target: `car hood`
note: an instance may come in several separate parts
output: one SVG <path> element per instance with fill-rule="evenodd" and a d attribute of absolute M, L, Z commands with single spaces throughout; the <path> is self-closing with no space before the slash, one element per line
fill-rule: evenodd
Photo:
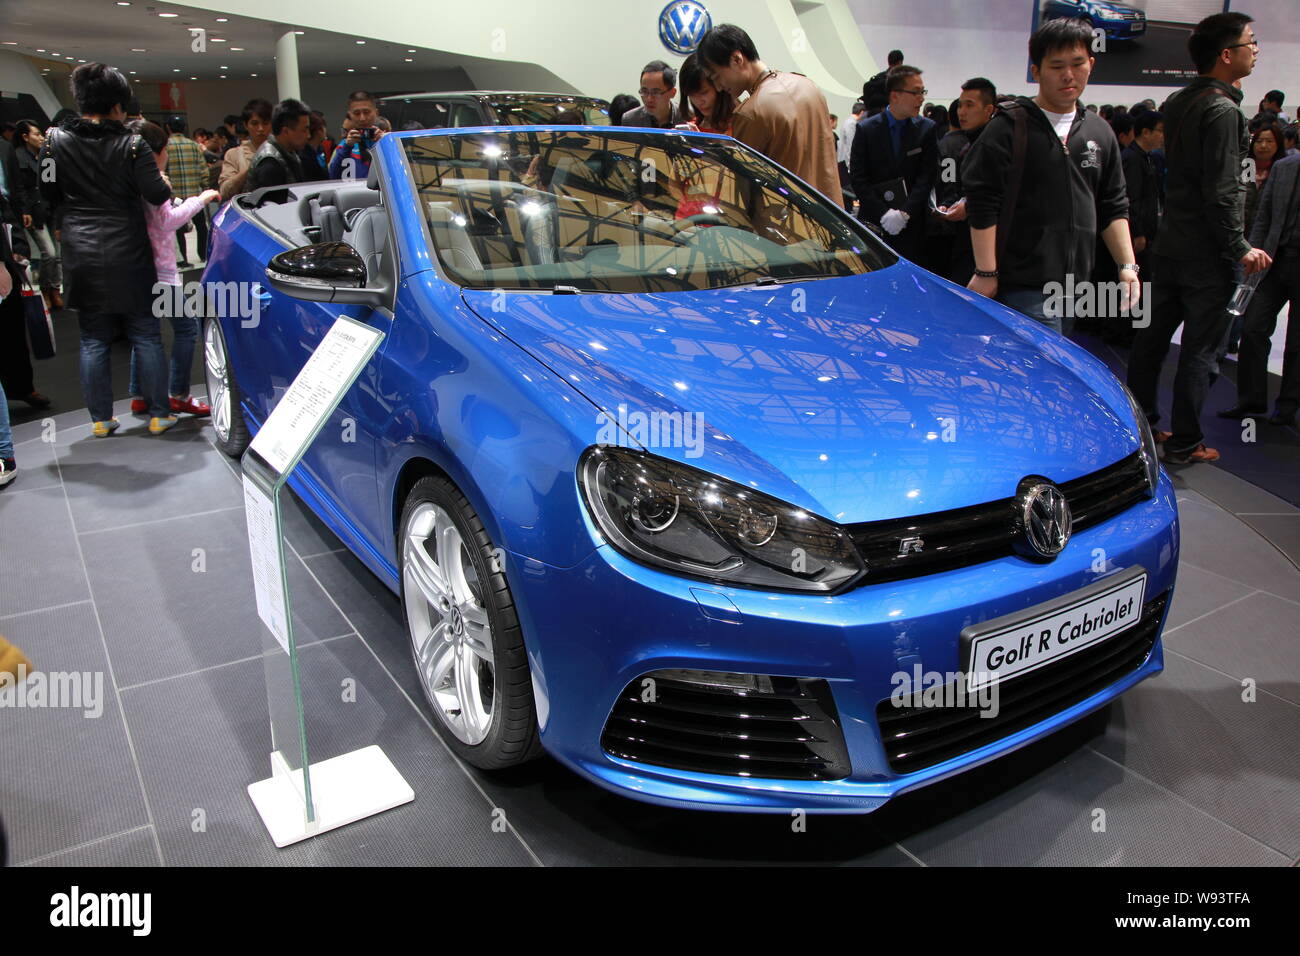
<path fill-rule="evenodd" d="M 1031 473 L 1062 482 L 1113 464 L 1138 448 L 1139 438 L 1121 386 L 1106 368 L 1068 341 L 1009 310 L 903 262 L 868 275 L 782 285 L 640 295 L 464 291 L 465 301 L 478 315 L 573 386 L 594 404 L 590 441 L 627 443 L 753 487 L 840 522 L 849 523 L 940 511 L 1012 496 L 1020 480 Z"/>

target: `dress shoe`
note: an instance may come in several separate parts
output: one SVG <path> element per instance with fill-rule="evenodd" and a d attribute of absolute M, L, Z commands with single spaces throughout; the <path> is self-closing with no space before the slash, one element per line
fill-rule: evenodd
<path fill-rule="evenodd" d="M 1153 430 L 1153 439 L 1158 444 L 1163 444 L 1168 441 L 1171 436 L 1172 438 L 1172 432 L 1159 430 Z"/>
<path fill-rule="evenodd" d="M 1267 414 L 1267 408 L 1253 407 L 1239 404 L 1230 408 L 1221 410 L 1216 413 L 1217 417 L 1228 419 L 1240 420 L 1250 417 L 1260 417 Z"/>
<path fill-rule="evenodd" d="M 45 409 L 51 406 L 52 402 L 49 398 L 38 392 L 34 391 L 25 397 L 20 399 L 31 407 L 38 409 Z"/>
<path fill-rule="evenodd" d="M 50 293 L 53 309 L 63 309 L 65 306 L 61 293 L 58 289 L 51 289 Z"/>
<path fill-rule="evenodd" d="M 1273 425 L 1287 427 L 1294 426 L 1296 422 L 1297 411 L 1293 410 L 1289 411 L 1278 409 L 1268 416 L 1268 422 Z"/>
<path fill-rule="evenodd" d="M 1174 453 L 1166 451 L 1164 458 L 1165 464 L 1185 464 L 1217 461 L 1221 457 L 1219 452 L 1201 443 L 1191 450 L 1183 453 Z"/>

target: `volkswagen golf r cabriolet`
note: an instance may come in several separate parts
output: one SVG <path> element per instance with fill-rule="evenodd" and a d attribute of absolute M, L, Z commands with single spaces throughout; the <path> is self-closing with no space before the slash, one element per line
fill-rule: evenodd
<path fill-rule="evenodd" d="M 546 751 L 592 782 L 634 798 L 677 806 L 752 811 L 860 812 L 1026 745 L 1097 709 L 1164 667 L 1160 639 L 1179 560 L 1176 499 L 1143 415 L 1107 368 L 1060 335 L 902 260 L 834 203 L 756 152 L 729 138 L 685 132 L 573 126 L 458 129 L 389 134 L 378 143 L 369 181 L 302 184 L 241 195 L 218 214 L 205 281 L 213 289 L 249 284 L 253 316 L 218 309 L 204 320 L 205 362 L 217 444 L 238 456 L 339 315 L 382 329 L 384 341 L 291 478 L 295 491 L 402 603 L 414 665 L 439 728 L 455 751 L 480 769 L 506 768 Z"/>

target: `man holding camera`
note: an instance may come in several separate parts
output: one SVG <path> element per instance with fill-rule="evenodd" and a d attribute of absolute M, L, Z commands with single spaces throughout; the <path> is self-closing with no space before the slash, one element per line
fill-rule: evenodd
<path fill-rule="evenodd" d="M 379 113 L 373 96 L 365 91 L 355 91 L 349 95 L 345 123 L 347 130 L 346 138 L 336 149 L 330 162 L 329 173 L 331 179 L 367 179 L 371 163 L 370 151 L 385 132 L 378 127 Z"/>

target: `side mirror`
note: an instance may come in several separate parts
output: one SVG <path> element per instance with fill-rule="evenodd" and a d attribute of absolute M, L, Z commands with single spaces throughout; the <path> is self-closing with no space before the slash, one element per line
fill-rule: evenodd
<path fill-rule="evenodd" d="M 385 305 L 389 290 L 367 288 L 367 271 L 363 259 L 351 245 L 338 241 L 312 244 L 283 252 L 273 257 L 265 272 L 271 287 L 284 294 L 298 299 L 339 304 L 362 304 L 377 307 Z"/>

